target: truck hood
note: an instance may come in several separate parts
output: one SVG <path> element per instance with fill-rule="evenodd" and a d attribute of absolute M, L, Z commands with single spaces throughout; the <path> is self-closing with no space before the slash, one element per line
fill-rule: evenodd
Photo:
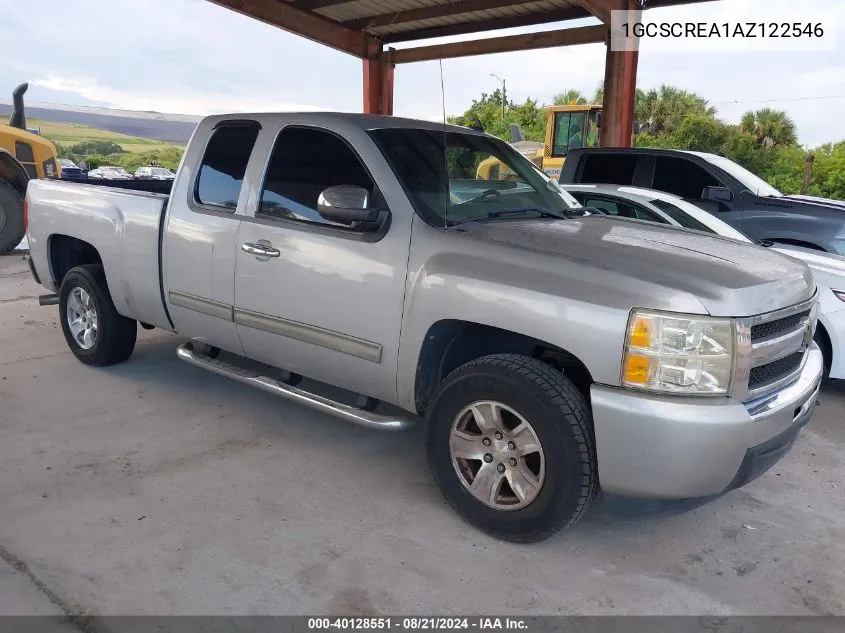
<path fill-rule="evenodd" d="M 775 199 L 779 201 L 787 201 L 799 203 L 809 206 L 815 206 L 841 210 L 845 211 L 845 201 L 836 200 L 804 195 L 799 195 L 788 195 Z"/>
<path fill-rule="evenodd" d="M 711 315 L 744 317 L 780 309 L 809 299 L 815 291 L 815 283 L 809 268 L 801 262 L 766 248 L 693 231 L 639 221 L 595 215 L 568 220 L 547 220 L 493 221 L 460 225 L 468 236 L 548 255 L 564 266 L 568 260 L 593 268 L 646 282 L 653 289 L 650 296 L 643 296 L 641 307 L 662 308 L 660 297 L 666 305 L 679 291 L 694 296 Z"/>

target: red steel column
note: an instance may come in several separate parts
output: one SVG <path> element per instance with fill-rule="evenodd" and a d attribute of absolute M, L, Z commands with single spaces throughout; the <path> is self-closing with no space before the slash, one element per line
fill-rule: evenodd
<path fill-rule="evenodd" d="M 388 55 L 383 51 L 371 57 L 363 60 L 363 113 L 392 115 L 393 107 L 394 65 L 390 63 Z"/>
<path fill-rule="evenodd" d="M 610 43 L 610 32 L 608 33 L 601 136 L 600 141 L 601 146 L 618 147 L 630 147 L 632 142 L 638 59 L 638 50 L 628 51 L 612 51 Z M 635 0 L 622 0 L 623 7 L 636 8 Z"/>

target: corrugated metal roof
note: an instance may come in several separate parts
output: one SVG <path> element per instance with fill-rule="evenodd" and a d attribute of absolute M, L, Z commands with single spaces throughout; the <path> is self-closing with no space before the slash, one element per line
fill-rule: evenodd
<path fill-rule="evenodd" d="M 387 43 L 422 39 L 447 35 L 459 35 L 522 26 L 536 25 L 589 17 L 590 13 L 576 0 L 208 0 L 217 4 L 357 55 L 359 36 L 380 39 Z M 646 8 L 703 2 L 709 0 L 646 0 Z"/>
<path fill-rule="evenodd" d="M 318 15 L 351 28 L 359 29 L 376 36 L 395 35 L 414 32 L 423 29 L 535 15 L 539 18 L 545 13 L 566 8 L 573 9 L 573 17 L 588 16 L 587 12 L 567 0 L 512 0 L 508 2 L 493 0 L 482 2 L 467 0 L 355 0 L 313 10 Z M 421 16 L 431 16 L 420 19 L 408 19 Z"/>

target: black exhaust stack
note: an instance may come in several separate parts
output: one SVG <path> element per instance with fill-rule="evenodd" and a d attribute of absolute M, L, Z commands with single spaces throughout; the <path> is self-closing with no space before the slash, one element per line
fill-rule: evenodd
<path fill-rule="evenodd" d="M 9 124 L 10 127 L 26 130 L 26 122 L 23 96 L 28 88 L 28 83 L 23 83 L 13 90 L 13 109 Z"/>

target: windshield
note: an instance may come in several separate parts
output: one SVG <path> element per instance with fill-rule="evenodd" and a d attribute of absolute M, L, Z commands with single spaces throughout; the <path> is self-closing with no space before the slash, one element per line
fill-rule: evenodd
<path fill-rule="evenodd" d="M 543 211 L 560 214 L 583 208 L 574 198 L 506 143 L 486 136 L 434 130 L 395 128 L 386 128 L 369 132 L 391 166 L 415 208 L 426 221 L 436 226 L 448 225 L 490 217 L 493 213 L 503 217 L 517 217 L 501 215 L 522 211 L 529 213 L 534 210 L 539 217 Z M 489 163 L 491 159 L 512 173 L 507 180 L 498 180 L 498 170 L 485 169 L 483 163 Z"/>
<path fill-rule="evenodd" d="M 680 199 L 674 200 L 656 199 L 649 202 L 674 220 L 681 226 L 685 228 L 714 233 L 721 236 L 745 242 L 752 242 L 749 238 L 723 221 L 691 203 Z"/>
<path fill-rule="evenodd" d="M 763 197 L 781 197 L 783 194 L 763 180 L 738 164 L 726 158 L 712 155 L 705 155 L 705 159 L 712 164 L 722 169 L 732 176 L 755 195 Z"/>

